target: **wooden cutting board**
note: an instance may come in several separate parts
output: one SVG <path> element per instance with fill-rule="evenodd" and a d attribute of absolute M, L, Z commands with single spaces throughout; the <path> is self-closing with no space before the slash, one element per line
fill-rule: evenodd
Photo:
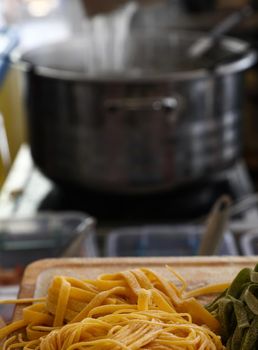
<path fill-rule="evenodd" d="M 253 268 L 258 261 L 258 256 L 256 257 L 210 257 L 180 258 L 176 257 L 168 258 L 86 258 L 50 259 L 37 261 L 28 266 L 24 274 L 22 282 L 20 287 L 19 298 L 23 298 L 42 297 L 46 294 L 49 284 L 55 275 L 72 276 L 83 278 L 95 278 L 100 274 L 126 270 L 131 268 L 144 267 L 149 267 L 164 276 L 174 280 L 170 272 L 166 270 L 165 266 L 168 265 L 172 267 L 184 277 L 188 284 L 189 289 L 193 289 L 214 283 L 231 282 L 236 275 L 242 268 L 247 267 Z M 14 320 L 21 319 L 22 307 L 18 306 L 15 311 L 14 316 Z"/>
<path fill-rule="evenodd" d="M 182 258 L 175 257 L 171 258 L 85 258 L 55 259 L 41 260 L 33 263 L 27 267 L 21 284 L 19 298 L 30 298 L 34 296 L 40 296 L 44 295 L 53 276 L 57 275 L 72 276 L 84 278 L 95 278 L 101 274 L 124 270 L 139 267 L 148 267 L 153 269 L 164 276 L 171 278 L 171 274 L 166 270 L 165 265 L 170 265 L 186 279 L 190 289 L 202 286 L 206 284 L 231 281 L 240 270 L 245 267 L 254 267 L 258 261 L 258 257 L 208 257 Z"/>

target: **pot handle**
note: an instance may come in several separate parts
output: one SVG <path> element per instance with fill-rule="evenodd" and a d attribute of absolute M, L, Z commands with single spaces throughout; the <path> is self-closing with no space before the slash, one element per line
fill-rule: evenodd
<path fill-rule="evenodd" d="M 178 98 L 169 96 L 167 97 L 157 97 L 153 98 L 147 97 L 133 98 L 109 99 L 104 102 L 104 106 L 107 111 L 111 113 L 115 113 L 119 111 L 144 111 L 149 110 L 158 112 L 162 111 L 168 113 L 173 113 L 178 109 L 179 103 Z"/>

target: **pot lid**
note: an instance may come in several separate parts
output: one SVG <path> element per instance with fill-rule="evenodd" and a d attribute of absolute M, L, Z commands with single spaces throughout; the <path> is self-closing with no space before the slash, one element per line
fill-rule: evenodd
<path fill-rule="evenodd" d="M 203 57 L 196 59 L 190 58 L 188 52 L 190 46 L 204 34 L 189 32 L 174 32 L 144 33 L 134 32 L 127 36 L 125 40 L 113 37 L 96 38 L 89 35 L 69 39 L 65 41 L 41 47 L 23 54 L 21 60 L 34 68 L 37 73 L 45 76 L 62 79 L 90 80 L 99 81 L 149 81 L 179 79 L 195 79 L 204 77 L 212 73 L 221 74 L 230 74 L 244 70 L 252 66 L 256 60 L 256 53 L 250 49 L 248 43 L 232 38 L 223 38 Z"/>

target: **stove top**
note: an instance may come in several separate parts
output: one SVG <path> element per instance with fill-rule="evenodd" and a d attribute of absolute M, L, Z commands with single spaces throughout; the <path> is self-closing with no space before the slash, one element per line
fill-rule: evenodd
<path fill-rule="evenodd" d="M 222 194 L 231 192 L 225 181 L 220 183 L 213 184 L 209 183 L 197 183 L 193 186 L 189 186 L 165 193 L 142 195 L 121 195 L 96 192 L 89 190 L 85 191 L 73 189 L 61 189 L 56 186 L 49 191 L 39 204 L 38 210 L 43 211 L 47 210 L 60 211 L 72 210 L 83 211 L 95 217 L 102 222 L 114 221 L 133 222 L 169 222 L 193 220 L 208 213 L 215 200 Z"/>
<path fill-rule="evenodd" d="M 96 218 L 100 225 L 111 225 L 115 222 L 128 223 L 140 223 L 144 224 L 159 223 L 190 222 L 206 215 L 218 197 L 225 193 L 237 199 L 253 192 L 252 184 L 243 163 L 236 164 L 231 169 L 219 174 L 210 181 L 201 181 L 163 193 L 139 195 L 120 195 L 103 193 L 91 190 L 61 189 L 44 176 L 35 166 L 31 158 L 28 146 L 22 146 L 8 178 L 0 194 L 0 219 L 9 216 L 29 216 L 40 211 L 83 211 Z"/>

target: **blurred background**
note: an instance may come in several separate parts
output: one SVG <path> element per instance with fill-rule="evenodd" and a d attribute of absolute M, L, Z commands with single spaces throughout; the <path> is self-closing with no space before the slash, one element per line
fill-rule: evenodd
<path fill-rule="evenodd" d="M 15 286 L 24 268 L 29 262 L 42 257 L 67 256 L 127 256 L 198 255 L 201 240 L 207 230 L 207 220 L 216 201 L 226 194 L 230 199 L 230 206 L 217 251 L 215 245 L 211 254 L 234 255 L 250 255 L 258 253 L 258 213 L 257 209 L 258 171 L 258 55 L 258 6 L 256 1 L 240 0 L 138 0 L 0 0 L 0 265 L 5 284 Z M 4 295 L 11 290 L 1 289 Z"/>
<path fill-rule="evenodd" d="M 121 44 L 121 37 L 126 35 L 125 31 L 143 31 L 151 33 L 166 30 L 176 32 L 176 30 L 187 30 L 191 32 L 202 31 L 206 32 L 211 30 L 226 17 L 247 5 L 248 1 L 235 0 L 226 2 L 213 0 L 208 2 L 186 0 L 182 1 L 172 0 L 163 1 L 153 0 L 142 0 L 138 2 L 118 1 L 90 1 L 76 0 L 72 1 L 60 0 L 31 0 L 25 1 L 13 0 L 7 1 L 1 0 L 1 22 L 3 37 L 6 33 L 12 43 L 17 40 L 19 49 L 23 52 L 69 38 L 82 36 L 89 37 L 95 54 L 101 57 L 101 52 L 95 51 L 103 50 L 103 60 L 109 60 L 108 56 L 112 50 L 112 46 Z M 21 144 L 26 140 L 26 124 L 24 106 L 23 82 L 17 71 L 8 67 L 2 67 L 5 71 L 1 84 L 1 92 L 0 97 L 2 114 L 4 119 L 8 140 L 10 156 L 12 162 Z M 243 153 L 250 171 L 255 174 L 258 168 L 256 153 L 257 152 L 255 107 L 256 95 L 256 70 L 254 65 L 245 75 L 245 113 L 242 119 L 244 126 L 243 130 L 244 142 Z M 255 47 L 257 31 L 257 15 L 252 14 L 233 27 L 228 34 L 246 40 Z M 2 159 L 0 176 L 2 184 L 7 173 L 6 164 Z M 113 51 L 110 55 L 118 55 Z M 107 38 L 109 34 L 113 39 Z"/>

